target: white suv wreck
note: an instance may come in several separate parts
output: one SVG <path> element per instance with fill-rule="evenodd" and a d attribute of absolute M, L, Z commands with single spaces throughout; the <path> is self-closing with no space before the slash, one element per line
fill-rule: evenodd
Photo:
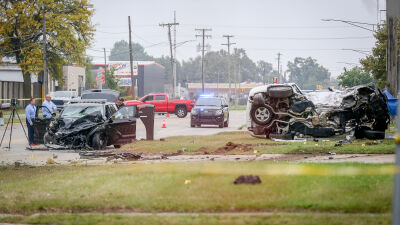
<path fill-rule="evenodd" d="M 351 134 L 358 138 L 383 139 L 390 119 L 386 103 L 386 96 L 374 85 L 361 85 L 348 89 L 343 92 L 336 92 L 332 93 L 337 101 L 330 103 L 322 102 L 315 103 L 309 100 L 296 84 L 292 83 L 286 84 L 272 84 L 254 88 L 250 91 L 247 106 L 247 121 L 248 129 L 251 135 L 265 138 L 286 139 L 293 139 L 295 136 L 300 137 L 308 136 L 315 137 L 328 137 L 343 134 Z"/>

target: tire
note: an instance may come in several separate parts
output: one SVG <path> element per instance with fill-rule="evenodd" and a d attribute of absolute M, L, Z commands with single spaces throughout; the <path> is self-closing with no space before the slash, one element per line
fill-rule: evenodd
<path fill-rule="evenodd" d="M 53 142 L 53 138 L 47 133 L 49 132 L 46 132 L 43 137 L 43 143 L 46 144 L 52 144 Z"/>
<path fill-rule="evenodd" d="M 114 148 L 118 149 L 121 148 L 121 145 L 114 145 Z"/>
<path fill-rule="evenodd" d="M 191 120 L 190 126 L 193 128 L 195 127 L 195 125 Z"/>
<path fill-rule="evenodd" d="M 92 140 L 92 147 L 96 150 L 102 150 L 106 148 L 107 143 L 105 137 L 104 133 L 98 132 L 94 134 Z"/>
<path fill-rule="evenodd" d="M 176 106 L 175 113 L 176 114 L 178 118 L 183 118 L 187 116 L 187 111 L 186 107 L 182 106 L 178 106 L 177 108 Z"/>
<path fill-rule="evenodd" d="M 293 92 L 292 87 L 288 86 L 278 86 L 274 87 L 270 87 L 268 90 L 268 95 L 273 98 L 287 98 L 293 95 Z"/>
<path fill-rule="evenodd" d="M 224 127 L 228 127 L 229 125 L 229 116 L 226 122 L 224 122 Z"/>
<path fill-rule="evenodd" d="M 261 105 L 263 106 L 253 106 L 250 112 L 250 115 L 252 119 L 255 123 L 259 125 L 264 126 L 270 123 L 272 120 L 274 116 L 273 111 L 270 106 L 266 105 Z"/>
<path fill-rule="evenodd" d="M 223 121 L 220 125 L 219 123 L 219 128 L 223 128 L 224 127 L 224 123 Z"/>

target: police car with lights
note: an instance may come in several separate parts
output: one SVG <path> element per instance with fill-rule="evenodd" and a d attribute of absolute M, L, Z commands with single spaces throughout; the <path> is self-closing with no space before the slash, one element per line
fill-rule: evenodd
<path fill-rule="evenodd" d="M 202 124 L 206 124 L 217 125 L 221 128 L 228 127 L 229 121 L 229 109 L 228 105 L 226 101 L 223 97 L 217 97 L 213 96 L 201 95 L 194 104 L 191 113 L 191 128 L 196 126 L 200 127 Z"/>

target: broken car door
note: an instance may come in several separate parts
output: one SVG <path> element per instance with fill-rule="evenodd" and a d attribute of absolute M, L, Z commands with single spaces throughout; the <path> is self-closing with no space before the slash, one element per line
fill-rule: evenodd
<path fill-rule="evenodd" d="M 44 143 L 44 139 L 43 139 L 45 132 L 46 134 L 46 129 L 51 121 L 52 119 L 53 118 L 48 118 L 43 116 L 43 110 L 48 110 L 47 107 L 43 106 L 35 106 L 37 107 L 35 117 L 36 118 L 32 119 L 34 131 L 34 143 L 37 144 L 42 144 Z"/>
<path fill-rule="evenodd" d="M 106 131 L 109 140 L 108 144 L 110 145 L 115 144 L 113 145 L 118 145 L 122 144 L 129 143 L 136 138 L 136 120 L 135 116 L 136 106 L 125 106 L 113 114 L 108 123 Z"/>

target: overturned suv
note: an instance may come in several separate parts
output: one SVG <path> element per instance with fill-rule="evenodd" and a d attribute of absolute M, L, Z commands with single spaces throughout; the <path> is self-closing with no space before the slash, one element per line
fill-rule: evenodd
<path fill-rule="evenodd" d="M 336 135 L 345 134 L 353 135 L 357 138 L 383 139 L 390 119 L 386 103 L 386 96 L 374 85 L 363 85 L 354 87 L 340 93 L 335 93 L 336 99 L 340 99 L 337 104 L 320 104 L 316 105 L 305 96 L 296 84 L 282 84 L 268 85 L 254 88 L 250 91 L 247 106 L 247 121 L 249 133 L 254 136 L 278 139 L 292 139 L 295 137 L 328 137 Z"/>

